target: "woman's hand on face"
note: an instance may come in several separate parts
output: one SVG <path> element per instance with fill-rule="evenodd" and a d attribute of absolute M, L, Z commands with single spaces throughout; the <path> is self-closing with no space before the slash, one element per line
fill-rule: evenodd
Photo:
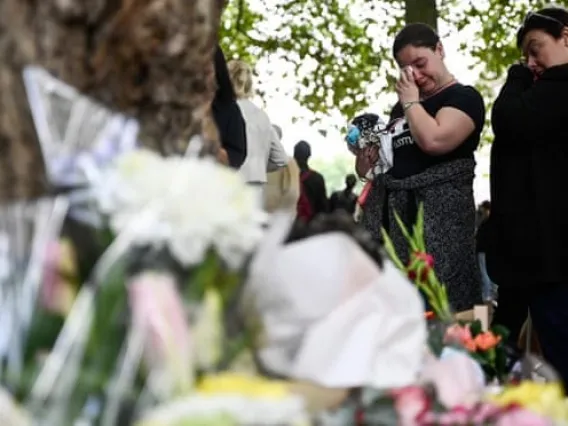
<path fill-rule="evenodd" d="M 410 102 L 418 102 L 420 99 L 419 91 L 418 87 L 415 82 L 411 67 L 405 67 L 402 71 L 399 79 L 396 84 L 396 91 L 398 95 L 400 103 L 402 104 Z"/>

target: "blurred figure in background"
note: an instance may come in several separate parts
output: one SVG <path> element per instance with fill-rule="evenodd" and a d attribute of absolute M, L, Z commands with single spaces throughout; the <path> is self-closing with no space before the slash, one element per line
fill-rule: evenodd
<path fill-rule="evenodd" d="M 348 174 L 345 179 L 345 189 L 338 191 L 336 191 L 331 195 L 329 204 L 330 206 L 330 212 L 338 210 L 343 210 L 347 212 L 352 216 L 355 214 L 355 210 L 357 201 L 357 196 L 353 190 L 357 183 L 357 177 L 353 174 Z"/>
<path fill-rule="evenodd" d="M 289 158 L 288 164 L 283 168 L 277 169 L 279 170 L 267 173 L 267 183 L 265 189 L 265 210 L 270 213 L 279 210 L 296 210 L 298 201 L 300 194 L 300 182 L 298 178 L 300 173 L 299 168 L 296 162 L 293 158 Z M 280 141 L 282 138 L 282 129 L 274 124 L 274 128 Z"/>
<path fill-rule="evenodd" d="M 479 206 L 477 211 L 476 222 L 476 229 L 480 227 L 482 223 L 486 221 L 489 217 L 491 209 L 491 202 L 487 200 L 484 200 Z"/>
<path fill-rule="evenodd" d="M 299 178 L 300 180 L 300 196 L 297 205 L 297 219 L 308 224 L 317 214 L 328 212 L 328 202 L 325 181 L 322 175 L 309 167 L 308 162 L 311 155 L 311 146 L 305 141 L 299 141 L 294 148 L 294 157 L 300 170 Z"/>
<path fill-rule="evenodd" d="M 491 209 L 491 202 L 486 200 L 480 206 L 478 210 L 478 218 L 479 222 L 477 227 L 476 236 L 476 250 L 481 274 L 482 284 L 482 294 L 484 302 L 489 303 L 493 303 L 497 297 L 497 288 L 490 278 L 487 272 L 486 258 L 486 254 L 488 251 L 488 246 L 491 242 L 490 228 L 488 226 L 488 222 Z"/>
<path fill-rule="evenodd" d="M 234 168 L 240 168 L 247 156 L 247 140 L 245 123 L 237 102 L 235 92 L 230 79 L 225 57 L 220 47 L 218 45 L 214 57 L 214 64 L 217 88 L 212 105 L 213 116 L 218 130 L 222 148 L 225 150 L 229 165 Z"/>
<path fill-rule="evenodd" d="M 287 165 L 289 160 L 278 135 L 266 113 L 251 101 L 254 94 L 253 87 L 253 73 L 251 67 L 245 62 L 238 60 L 233 60 L 228 63 L 229 75 L 236 94 L 237 103 L 243 115 L 246 127 L 247 151 L 247 156 L 240 170 L 247 182 L 252 185 L 258 186 L 261 193 L 261 199 L 264 199 L 263 193 L 267 180 L 267 171 L 274 171 Z"/>

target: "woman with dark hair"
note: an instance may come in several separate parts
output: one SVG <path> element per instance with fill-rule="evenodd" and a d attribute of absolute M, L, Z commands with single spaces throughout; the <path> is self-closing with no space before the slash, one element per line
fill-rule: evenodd
<path fill-rule="evenodd" d="M 237 103 L 235 91 L 232 85 L 225 57 L 220 47 L 217 46 L 214 59 L 217 88 L 212 105 L 213 116 L 219 132 L 221 145 L 227 154 L 230 166 L 234 168 L 240 168 L 247 156 L 247 151 L 246 126 L 240 109 Z"/>
<path fill-rule="evenodd" d="M 558 7 L 549 7 L 527 15 L 517 34 L 517 44 L 526 61 L 510 67 L 506 81 L 495 102 L 492 112 L 492 125 L 495 136 L 491 154 L 491 215 L 488 223 L 491 230 L 492 242 L 486 255 L 489 275 L 500 288 L 495 321 L 508 327 L 514 341 L 518 337 L 529 308 L 534 327 L 537 331 L 544 356 L 557 370 L 568 386 L 568 271 L 565 266 L 568 256 L 568 228 L 566 224 L 566 211 L 561 208 L 568 156 L 568 109 L 565 104 L 568 97 L 568 10 Z"/>
<path fill-rule="evenodd" d="M 394 214 L 398 214 L 408 228 L 415 223 L 419 204 L 424 206 L 424 230 L 427 249 L 435 259 L 435 269 L 442 282 L 446 284 L 451 305 L 456 312 L 466 310 L 481 302 L 481 280 L 475 252 L 475 206 L 473 194 L 473 184 L 475 163 L 474 152 L 478 146 L 485 119 L 484 101 L 476 89 L 459 83 L 444 64 L 445 53 L 439 37 L 433 29 L 423 23 L 409 24 L 397 34 L 393 46 L 393 54 L 402 72 L 396 87 L 399 101 L 393 109 L 389 126 L 394 163 L 378 182 L 382 189 L 377 191 L 381 196 L 382 224 L 388 231 L 401 258 L 408 261 L 409 247 L 395 221 Z"/>

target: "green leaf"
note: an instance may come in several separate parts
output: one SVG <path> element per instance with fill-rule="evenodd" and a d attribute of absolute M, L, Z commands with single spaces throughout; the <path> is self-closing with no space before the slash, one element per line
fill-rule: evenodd
<path fill-rule="evenodd" d="M 409 244 L 413 252 L 418 252 L 418 247 L 409 232 L 402 220 L 396 211 L 395 210 L 394 215 L 394 216 L 398 226 L 403 234 L 403 235 Z"/>
<path fill-rule="evenodd" d="M 414 239 L 418 247 L 419 251 L 426 252 L 426 249 L 424 235 L 424 210 L 423 203 L 419 203 L 416 222 L 414 226 Z"/>
<path fill-rule="evenodd" d="M 393 262 L 401 271 L 405 271 L 405 267 L 398 256 L 394 247 L 394 245 L 390 237 L 384 228 L 381 228 L 381 232 L 383 237 L 384 245 L 386 251 L 390 258 Z"/>
<path fill-rule="evenodd" d="M 505 327 L 500 325 L 492 325 L 491 330 L 495 335 L 500 336 L 502 341 L 506 341 L 510 335 L 510 331 Z"/>
<path fill-rule="evenodd" d="M 480 334 L 483 333 L 483 328 L 482 324 L 480 320 L 476 320 L 472 322 L 471 322 L 469 326 L 472 336 L 473 337 L 475 337 Z"/>

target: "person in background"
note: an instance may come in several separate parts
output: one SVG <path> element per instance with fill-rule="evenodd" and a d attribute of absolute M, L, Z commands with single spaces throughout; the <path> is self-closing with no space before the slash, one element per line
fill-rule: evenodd
<path fill-rule="evenodd" d="M 494 321 L 510 329 L 512 342 L 516 342 L 529 309 L 533 327 L 537 331 L 544 358 L 556 369 L 567 387 L 568 383 L 568 271 L 566 264 L 568 257 L 568 229 L 565 210 L 561 204 L 565 195 L 566 167 L 568 160 L 568 109 L 565 104 L 568 97 L 568 10 L 561 7 L 548 7 L 527 15 L 517 33 L 517 45 L 524 58 L 524 63 L 516 63 L 509 68 L 507 78 L 493 106 L 491 121 L 495 137 L 491 149 L 490 183 L 491 193 L 491 211 L 489 225 L 492 242 L 488 247 L 487 262 L 489 275 L 498 286 L 499 296 Z"/>
<path fill-rule="evenodd" d="M 474 87 L 460 83 L 445 65 L 445 51 L 439 36 L 433 29 L 422 22 L 406 25 L 395 37 L 392 53 L 400 69 L 400 78 L 396 85 L 398 101 L 391 114 L 391 130 L 393 154 L 393 165 L 384 176 L 384 202 L 382 224 L 389 233 L 395 248 L 405 263 L 409 257 L 409 247 L 395 220 L 395 211 L 407 227 L 415 225 L 419 204 L 424 208 L 424 230 L 426 246 L 435 259 L 435 269 L 440 280 L 446 284 L 451 307 L 458 312 L 472 309 L 475 304 L 482 302 L 480 271 L 475 251 L 475 224 L 476 212 L 473 190 L 475 171 L 474 153 L 478 146 L 485 121 L 485 108 L 483 98 Z"/>
<path fill-rule="evenodd" d="M 245 122 L 236 100 L 235 92 L 230 79 L 225 57 L 220 47 L 218 45 L 214 57 L 214 64 L 217 87 L 214 99 L 212 103 L 212 109 L 213 117 L 219 133 L 221 146 L 225 152 L 229 165 L 234 168 L 240 168 L 245 161 L 247 154 L 247 140 Z"/>
<path fill-rule="evenodd" d="M 488 201 L 484 201 L 480 206 L 478 211 L 479 215 L 479 222 L 476 233 L 476 250 L 481 274 L 482 284 L 482 294 L 484 302 L 492 304 L 496 299 L 496 289 L 495 285 L 491 280 L 487 272 L 486 259 L 486 254 L 488 250 L 488 246 L 491 242 L 490 228 L 488 226 L 488 222 L 491 210 L 491 203 Z"/>
<path fill-rule="evenodd" d="M 300 183 L 298 177 L 300 173 L 297 163 L 293 158 L 290 158 L 286 167 L 267 173 L 267 183 L 265 189 L 265 210 L 270 213 L 280 210 L 296 210 L 300 192 Z M 282 131 L 279 126 L 273 125 L 280 141 L 282 138 Z"/>
<path fill-rule="evenodd" d="M 354 219 L 364 227 L 373 237 L 378 242 L 382 242 L 381 224 L 383 210 L 381 183 L 384 173 L 389 168 L 388 159 L 382 158 L 381 150 L 389 148 L 382 145 L 390 143 L 384 140 L 383 132 L 386 128 L 386 123 L 375 113 L 365 113 L 354 118 L 351 122 L 345 139 L 350 152 L 356 156 L 355 165 L 355 171 L 363 181 L 366 181 L 357 201 Z"/>
<path fill-rule="evenodd" d="M 252 185 L 258 186 L 261 190 L 261 198 L 264 199 L 263 193 L 267 180 L 267 171 L 274 171 L 287 165 L 289 160 L 278 135 L 266 113 L 251 101 L 253 94 L 253 72 L 249 65 L 243 61 L 233 60 L 228 63 L 229 74 L 237 97 L 237 103 L 245 120 L 247 144 L 247 157 L 240 170 L 247 182 Z"/>
<path fill-rule="evenodd" d="M 328 211 L 328 202 L 325 181 L 322 175 L 309 167 L 308 162 L 311 155 L 311 146 L 305 141 L 299 141 L 294 148 L 294 157 L 300 170 L 299 178 L 300 182 L 300 194 L 297 206 L 297 219 L 303 222 L 308 223 L 320 213 L 324 213 Z"/>
<path fill-rule="evenodd" d="M 343 210 L 347 212 L 353 216 L 355 214 L 355 210 L 357 201 L 357 196 L 353 190 L 357 183 L 357 177 L 353 174 L 348 174 L 345 179 L 345 187 L 343 190 L 337 191 L 332 194 L 330 198 L 329 204 L 331 213 L 337 210 Z"/>
<path fill-rule="evenodd" d="M 476 224 L 476 229 L 484 222 L 488 219 L 489 215 L 490 215 L 491 205 L 490 201 L 486 200 L 480 204 L 480 205 L 477 211 Z"/>

